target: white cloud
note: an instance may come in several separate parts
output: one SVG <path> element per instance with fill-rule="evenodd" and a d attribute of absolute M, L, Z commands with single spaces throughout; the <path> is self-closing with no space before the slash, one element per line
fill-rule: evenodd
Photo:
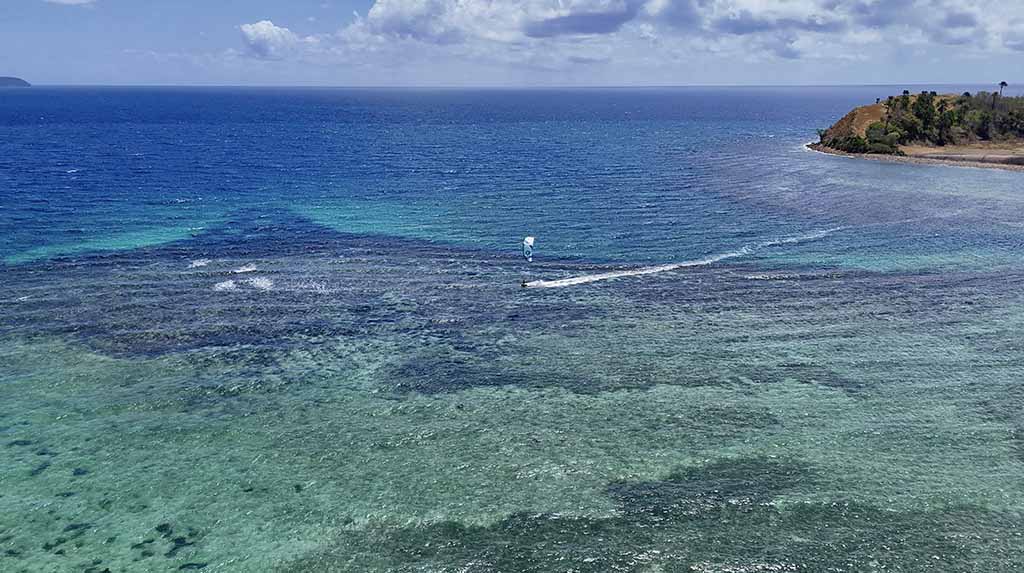
<path fill-rule="evenodd" d="M 645 25 L 675 31 L 676 35 L 699 36 L 713 41 L 722 36 L 760 36 L 759 42 L 789 40 L 812 35 L 829 35 L 841 43 L 848 36 L 863 38 L 872 31 L 885 30 L 893 37 L 901 33 L 920 34 L 930 43 L 953 45 L 982 45 L 987 41 L 989 28 L 1014 16 L 1024 16 L 1024 8 L 1015 0 L 980 1 L 975 0 L 847 0 L 376 0 L 367 15 L 351 26 L 366 28 L 364 32 L 381 36 L 441 44 L 456 44 L 480 40 L 522 44 L 532 38 L 565 38 L 569 41 L 582 36 L 613 37 Z"/>
<path fill-rule="evenodd" d="M 303 37 L 268 21 L 240 26 L 247 54 L 263 60 L 300 59 L 323 66 L 344 65 L 348 71 L 364 69 L 376 77 L 411 77 L 444 68 L 455 73 L 484 70 L 497 76 L 523 69 L 556 74 L 554 80 L 572 79 L 572 70 L 583 69 L 594 78 L 603 73 L 616 83 L 643 69 L 662 75 L 668 70 L 750 66 L 770 74 L 764 63 L 795 69 L 792 60 L 833 61 L 818 68 L 823 75 L 839 73 L 842 62 L 859 61 L 867 65 L 904 67 L 908 54 L 896 54 L 902 47 L 925 48 L 969 59 L 996 52 L 1005 54 L 1024 49 L 1024 38 L 1011 22 L 1024 17 L 1024 5 L 1014 0 L 376 0 L 368 12 L 333 34 Z M 807 66 L 803 66 L 802 81 L 826 81 Z M 673 76 L 675 82 L 688 82 L 690 78 Z"/>
<path fill-rule="evenodd" d="M 251 24 L 244 24 L 239 27 L 247 50 L 255 57 L 263 59 L 281 59 L 298 52 L 301 48 L 314 46 L 320 42 L 316 37 L 301 37 L 287 28 L 276 26 L 271 20 L 264 20 Z"/>

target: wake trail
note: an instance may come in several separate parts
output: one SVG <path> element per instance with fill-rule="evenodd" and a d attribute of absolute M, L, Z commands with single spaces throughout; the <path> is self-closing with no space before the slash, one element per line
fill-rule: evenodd
<path fill-rule="evenodd" d="M 800 243 L 820 239 L 846 228 L 836 227 L 804 234 L 765 241 L 745 246 L 735 251 L 714 255 L 701 259 L 660 265 L 628 270 L 618 271 L 554 280 L 539 280 L 525 283 L 526 288 L 558 288 L 585 284 L 619 278 L 650 275 L 685 268 L 707 266 L 725 260 L 747 256 L 753 254 L 762 249 L 782 245 Z"/>

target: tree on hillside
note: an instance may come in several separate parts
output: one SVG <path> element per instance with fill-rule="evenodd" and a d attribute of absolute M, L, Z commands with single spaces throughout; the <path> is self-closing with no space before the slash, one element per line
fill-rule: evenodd
<path fill-rule="evenodd" d="M 1008 83 L 1004 81 L 1001 81 L 999 85 L 1000 88 L 999 95 L 1001 98 L 1005 87 L 1008 87 Z"/>
<path fill-rule="evenodd" d="M 913 103 L 912 112 L 921 122 L 921 130 L 923 135 L 931 131 L 935 124 L 935 115 L 936 111 L 934 102 L 935 96 L 929 92 L 922 92 Z"/>
<path fill-rule="evenodd" d="M 909 90 L 904 90 L 903 93 L 898 100 L 898 106 L 901 111 L 905 111 L 909 109 L 910 105 L 910 94 Z"/>
<path fill-rule="evenodd" d="M 937 108 L 938 115 L 937 124 L 937 136 L 936 143 L 941 146 L 953 142 L 952 129 L 956 122 L 956 113 L 950 109 L 947 100 L 943 99 L 939 101 Z"/>

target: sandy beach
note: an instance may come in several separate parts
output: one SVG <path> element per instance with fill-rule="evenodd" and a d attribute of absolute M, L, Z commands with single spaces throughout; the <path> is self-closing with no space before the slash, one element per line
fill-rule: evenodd
<path fill-rule="evenodd" d="M 906 155 L 901 156 L 877 154 L 862 154 L 850 153 L 834 149 L 818 143 L 811 143 L 806 146 L 812 150 L 833 155 L 845 156 L 892 163 L 906 163 L 928 165 L 941 165 L 995 169 L 1024 172 L 1024 148 L 992 145 L 978 146 L 950 146 L 942 148 L 919 146 L 907 146 L 900 148 Z"/>

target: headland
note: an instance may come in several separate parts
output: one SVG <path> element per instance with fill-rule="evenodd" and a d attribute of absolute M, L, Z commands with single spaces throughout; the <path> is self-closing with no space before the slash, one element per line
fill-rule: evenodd
<path fill-rule="evenodd" d="M 905 90 L 902 95 L 855 108 L 828 129 L 819 131 L 820 141 L 809 145 L 811 149 L 833 154 L 896 162 L 945 164 L 1024 171 L 1024 97 L 1004 97 L 999 93 L 979 92 L 975 94 L 938 94 L 930 91 L 912 95 Z"/>

